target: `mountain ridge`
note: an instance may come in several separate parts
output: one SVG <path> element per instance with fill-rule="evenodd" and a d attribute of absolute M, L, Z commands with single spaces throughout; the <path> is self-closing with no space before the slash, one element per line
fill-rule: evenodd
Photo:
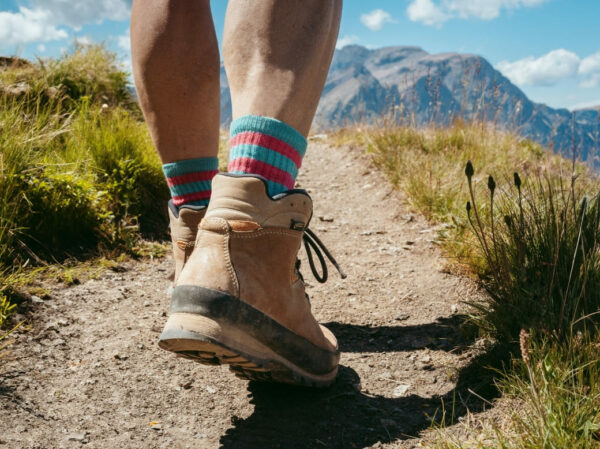
<path fill-rule="evenodd" d="M 372 123 L 384 117 L 395 122 L 417 126 L 435 125 L 448 126 L 457 119 L 493 122 L 499 129 L 507 129 L 566 155 L 571 155 L 574 146 L 578 156 L 585 160 L 596 153 L 599 141 L 600 111 L 597 107 L 573 111 L 563 108 L 554 108 L 530 100 L 523 91 L 497 70 L 483 56 L 453 52 L 431 54 L 417 46 L 394 46 L 370 49 L 357 45 L 349 45 L 335 52 L 313 125 L 320 129 L 334 128 L 358 122 Z M 231 106 L 225 71 L 221 68 L 221 88 L 222 124 L 227 125 L 231 119 Z"/>

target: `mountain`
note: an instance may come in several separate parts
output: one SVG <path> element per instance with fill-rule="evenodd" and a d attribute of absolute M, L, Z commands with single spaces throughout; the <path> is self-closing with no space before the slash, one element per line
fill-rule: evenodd
<path fill-rule="evenodd" d="M 552 108 L 529 100 L 525 94 L 498 71 L 484 58 L 476 55 L 452 53 L 430 54 L 418 47 L 403 46 L 369 49 L 356 45 L 351 45 L 335 52 L 314 123 L 319 128 L 330 128 L 361 121 L 371 122 L 383 119 L 420 126 L 431 124 L 448 125 L 460 118 L 467 120 L 483 120 L 495 123 L 500 128 L 516 131 L 521 135 L 568 155 L 575 145 L 578 156 L 585 160 L 595 153 L 600 141 L 600 110 L 595 108 L 573 111 Z M 222 68 L 221 75 L 221 87 L 222 125 L 231 121 L 231 108 L 226 76 Z"/>

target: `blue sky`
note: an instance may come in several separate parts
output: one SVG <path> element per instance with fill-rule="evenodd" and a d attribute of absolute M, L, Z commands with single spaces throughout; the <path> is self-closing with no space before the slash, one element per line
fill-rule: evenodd
<path fill-rule="evenodd" d="M 372 48 L 399 45 L 417 45 L 431 53 L 450 52 L 473 53 L 483 56 L 521 88 L 532 100 L 556 107 L 575 108 L 600 104 L 600 0 L 387 0 L 373 1 L 345 0 L 338 46 L 354 43 Z M 71 47 L 75 40 L 102 42 L 118 53 L 127 67 L 129 58 L 128 37 L 130 0 L 0 0 L 0 55 L 17 54 L 26 58 L 55 56 Z M 217 33 L 221 38 L 227 0 L 211 0 Z"/>

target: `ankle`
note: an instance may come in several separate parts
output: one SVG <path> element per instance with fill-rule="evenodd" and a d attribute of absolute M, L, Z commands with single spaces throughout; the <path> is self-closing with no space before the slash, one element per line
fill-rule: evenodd
<path fill-rule="evenodd" d="M 203 158 L 188 159 L 165 164 L 162 166 L 172 197 L 174 206 L 180 207 L 184 205 L 203 206 L 208 205 L 212 190 L 212 179 L 218 172 L 218 157 Z"/>
<path fill-rule="evenodd" d="M 267 117 L 249 115 L 234 120 L 231 125 L 230 158 L 228 172 L 236 174 L 252 174 L 261 176 L 267 181 L 268 193 L 271 197 L 280 193 L 294 188 L 296 178 L 307 146 L 306 139 L 296 130 L 290 126 L 276 119 Z"/>

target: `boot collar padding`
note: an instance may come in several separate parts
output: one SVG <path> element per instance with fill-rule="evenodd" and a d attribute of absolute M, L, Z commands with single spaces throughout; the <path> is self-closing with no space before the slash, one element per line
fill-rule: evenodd
<path fill-rule="evenodd" d="M 312 201 L 308 193 L 302 190 L 293 190 L 274 199 L 267 194 L 266 184 L 261 178 L 254 176 L 235 176 L 220 174 L 213 178 L 212 185 L 212 194 L 209 206 L 205 218 L 219 217 L 230 221 L 245 221 L 254 222 L 263 227 L 280 227 L 289 228 L 292 222 L 302 222 L 308 224 L 312 215 Z"/>

